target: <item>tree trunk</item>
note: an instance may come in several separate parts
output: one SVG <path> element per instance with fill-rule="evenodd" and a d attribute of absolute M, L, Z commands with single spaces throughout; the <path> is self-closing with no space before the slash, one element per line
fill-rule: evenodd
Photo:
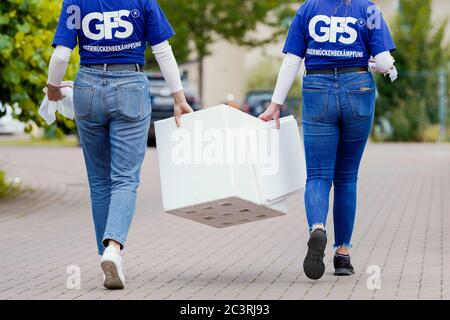
<path fill-rule="evenodd" d="M 203 107 L 204 97 L 204 57 L 203 55 L 199 55 L 198 64 L 198 86 L 200 103 Z"/>

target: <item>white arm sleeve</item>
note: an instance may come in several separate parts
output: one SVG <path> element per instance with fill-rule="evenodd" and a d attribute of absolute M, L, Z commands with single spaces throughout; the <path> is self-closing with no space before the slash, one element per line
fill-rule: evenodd
<path fill-rule="evenodd" d="M 302 59 L 295 55 L 288 53 L 286 56 L 280 69 L 277 82 L 272 99 L 272 102 L 277 103 L 275 104 L 283 105 L 288 94 L 297 76 L 300 69 L 302 63 Z"/>
<path fill-rule="evenodd" d="M 393 68 L 395 60 L 392 56 L 389 51 L 385 51 L 380 53 L 374 57 L 376 68 L 377 71 L 381 73 L 386 73 L 388 72 Z"/>
<path fill-rule="evenodd" d="M 71 55 L 72 49 L 62 46 L 57 46 L 54 51 L 51 58 L 49 66 L 48 84 L 55 86 L 60 86 L 64 78 Z"/>
<path fill-rule="evenodd" d="M 151 47 L 157 61 L 159 65 L 161 71 L 172 93 L 176 93 L 184 89 L 181 81 L 179 69 L 171 47 L 168 41 L 163 42 Z"/>

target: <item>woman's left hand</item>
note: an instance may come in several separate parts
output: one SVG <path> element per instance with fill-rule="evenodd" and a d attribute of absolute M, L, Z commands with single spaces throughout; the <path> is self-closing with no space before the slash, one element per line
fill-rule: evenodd
<path fill-rule="evenodd" d="M 265 112 L 259 116 L 259 120 L 260 119 L 264 121 L 268 121 L 275 120 L 277 129 L 280 129 L 280 113 L 281 105 L 275 104 L 277 103 L 272 102 Z"/>
<path fill-rule="evenodd" d="M 379 71 L 375 62 L 376 61 L 372 59 L 370 60 L 369 61 L 369 67 L 372 73 L 381 73 L 383 72 Z"/>

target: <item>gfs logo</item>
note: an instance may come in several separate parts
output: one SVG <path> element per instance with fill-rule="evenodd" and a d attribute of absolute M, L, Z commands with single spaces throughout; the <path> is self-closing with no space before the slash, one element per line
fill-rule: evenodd
<path fill-rule="evenodd" d="M 139 18 L 140 15 L 137 9 L 131 11 L 127 10 L 122 10 L 106 12 L 92 12 L 88 14 L 81 20 L 81 8 L 75 5 L 67 7 L 67 13 L 70 15 L 67 20 L 67 27 L 70 29 L 81 29 L 86 37 L 92 40 L 96 41 L 105 39 L 110 40 L 114 38 L 125 39 L 129 37 L 133 34 L 134 30 L 133 23 L 123 18 L 129 18 L 130 14 L 134 18 Z"/>
<path fill-rule="evenodd" d="M 323 15 L 318 15 L 313 17 L 310 21 L 309 26 L 309 33 L 313 39 L 317 42 L 324 42 L 348 44 L 353 44 L 357 40 L 358 34 L 356 30 L 352 26 L 352 25 L 356 26 L 358 19 L 351 17 L 337 17 L 335 16 L 331 17 Z M 317 25 L 319 25 L 319 31 L 317 31 Z"/>
<path fill-rule="evenodd" d="M 93 12 L 87 15 L 83 18 L 82 25 L 82 30 L 86 37 L 92 40 L 100 40 L 105 39 L 109 40 L 115 38 L 124 39 L 130 37 L 133 33 L 134 29 L 132 23 L 121 18 L 130 16 L 130 11 L 126 10 L 120 10 L 118 11 L 105 12 L 103 13 L 97 12 Z M 96 32 L 91 32 L 90 26 L 92 21 L 95 21 L 94 28 Z M 123 31 L 115 30 L 117 29 L 123 29 Z"/>
<path fill-rule="evenodd" d="M 358 34 L 356 29 L 366 27 L 370 30 L 381 29 L 382 27 L 382 14 L 380 8 L 376 5 L 372 5 L 367 8 L 367 19 L 350 17 L 341 17 L 335 16 L 317 15 L 312 18 L 309 23 L 309 33 L 316 42 L 324 42 L 348 44 L 352 44 L 357 40 Z"/>

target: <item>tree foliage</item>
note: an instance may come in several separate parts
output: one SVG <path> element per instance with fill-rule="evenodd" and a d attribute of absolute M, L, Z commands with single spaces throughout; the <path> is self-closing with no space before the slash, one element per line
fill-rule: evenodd
<path fill-rule="evenodd" d="M 13 106 L 18 119 L 29 124 L 34 123 L 40 126 L 46 125 L 38 114 L 38 108 L 44 96 L 42 90 L 46 84 L 47 80 L 48 64 L 53 50 L 51 45 L 61 7 L 61 1 L 47 0 L 1 0 L 0 5 L 0 102 Z M 66 76 L 69 80 L 74 78 L 78 61 L 78 54 L 73 54 Z M 67 129 L 73 127 L 73 123 L 59 118 L 59 125 Z"/>
<path fill-rule="evenodd" d="M 171 41 L 178 60 L 182 61 L 190 58 L 190 48 L 194 50 L 199 63 L 200 83 L 198 87 L 202 88 L 203 76 L 203 58 L 210 54 L 209 46 L 219 38 L 224 39 L 242 45 L 254 46 L 275 41 L 277 36 L 285 34 L 287 26 L 286 19 L 294 14 L 292 4 L 300 2 L 293 0 L 194 0 L 189 1 L 183 0 L 159 0 L 160 4 L 177 33 L 176 37 Z M 266 38 L 250 37 L 250 32 L 256 29 L 259 25 L 267 25 L 272 27 L 272 34 Z"/>
<path fill-rule="evenodd" d="M 42 89 L 46 84 L 49 60 L 52 53 L 51 44 L 61 7 L 61 1 L 49 0 L 1 0 L 0 5 L 0 101 L 13 107 L 18 119 L 29 124 L 35 123 L 39 126 L 46 126 L 38 114 L 38 107 L 43 97 Z M 171 42 L 179 62 L 186 61 L 194 50 L 202 72 L 204 57 L 210 54 L 210 45 L 219 38 L 225 39 L 243 45 L 254 46 L 274 41 L 277 36 L 285 33 L 288 25 L 285 21 L 295 13 L 291 4 L 299 2 L 292 0 L 194 0 L 190 1 L 180 0 L 158 0 L 178 34 Z M 267 25 L 273 27 L 273 32 L 268 38 L 250 37 L 249 33 L 260 25 Z M 78 54 L 73 54 L 70 66 L 66 74 L 66 79 L 73 79 L 78 65 Z M 58 126 L 67 129 L 74 128 L 73 123 L 58 116 Z"/>
<path fill-rule="evenodd" d="M 431 9 L 431 0 L 399 0 L 399 9 L 394 22 L 392 30 L 393 37 L 398 49 L 394 54 L 400 77 L 396 82 L 390 83 L 381 76 L 377 78 L 378 89 L 380 94 L 377 104 L 377 118 L 387 117 L 393 128 L 392 140 L 399 141 L 422 141 L 422 133 L 427 126 L 438 122 L 438 97 L 437 92 L 438 70 L 448 67 L 448 62 L 450 57 L 449 48 L 444 42 L 447 25 L 447 21 L 437 24 L 432 20 Z"/>
<path fill-rule="evenodd" d="M 264 59 L 250 70 L 249 75 L 246 81 L 246 91 L 255 90 L 262 90 L 260 89 L 274 90 L 277 81 L 278 75 L 279 70 L 282 63 L 282 58 L 268 57 Z M 301 82 L 299 77 L 297 77 L 289 92 L 289 97 L 300 98 L 301 94 Z"/>

